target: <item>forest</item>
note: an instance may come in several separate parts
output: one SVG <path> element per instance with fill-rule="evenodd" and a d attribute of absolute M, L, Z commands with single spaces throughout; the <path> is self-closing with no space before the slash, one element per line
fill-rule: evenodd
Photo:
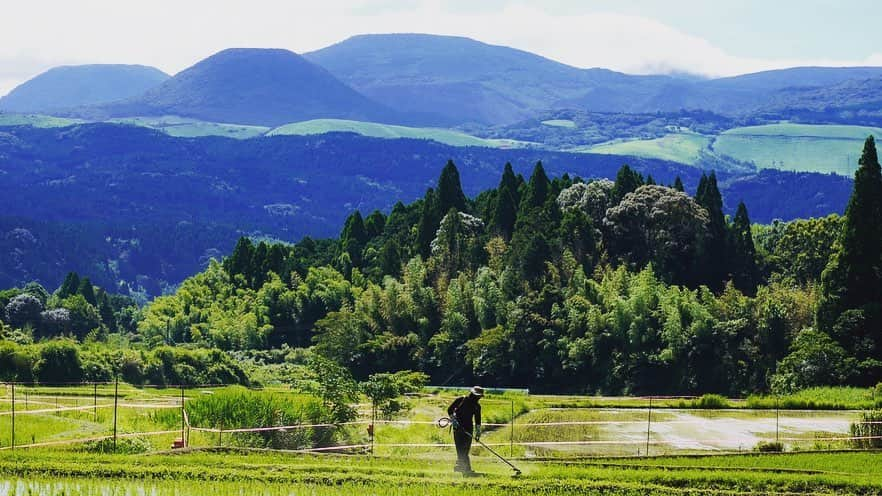
<path fill-rule="evenodd" d="M 845 215 L 752 225 L 747 205 L 740 203 L 734 217 L 725 216 L 716 174 L 702 175 L 695 195 L 687 195 L 679 178 L 666 185 L 623 165 L 614 180 L 548 176 L 540 161 L 526 179 L 507 164 L 497 186 L 468 199 L 452 160 L 443 169 L 435 187 L 414 203 L 396 203 L 389 213 L 352 211 L 337 239 L 304 238 L 293 245 L 240 238 L 231 254 L 184 281 L 174 293 L 156 298 L 144 307 L 95 287 L 85 278 L 73 273 L 51 294 L 36 283 L 0 292 L 3 314 L 0 374 L 6 380 L 107 380 L 118 373 L 135 384 L 290 382 L 305 363 L 317 356 L 345 367 L 359 380 L 380 372 L 421 371 L 436 385 L 480 383 L 543 391 L 618 394 L 741 394 L 770 391 L 787 392 L 818 385 L 871 385 L 882 379 L 882 225 L 882 178 L 873 137 L 867 138 Z"/>
<path fill-rule="evenodd" d="M 184 279 L 206 268 L 208 259 L 228 255 L 242 235 L 253 239 L 297 241 L 304 236 L 337 237 L 347 215 L 356 208 L 367 214 L 377 208 L 388 214 L 396 201 L 409 203 L 422 197 L 448 158 L 455 157 L 466 195 L 471 198 L 498 183 L 502 165 L 510 161 L 514 171 L 528 176 L 534 164 L 541 159 L 548 175 L 613 179 L 624 160 L 635 170 L 670 184 L 678 174 L 689 192 L 694 192 L 702 173 L 698 168 L 661 160 L 582 153 L 563 153 L 531 148 L 452 147 L 428 140 L 370 138 L 344 132 L 313 136 L 276 136 L 241 140 L 217 137 L 177 138 L 149 129 L 128 125 L 84 124 L 64 128 L 4 127 L 0 130 L 0 187 L 5 201 L 0 216 L 0 289 L 36 282 L 57 289 L 68 272 L 77 271 L 111 292 L 131 295 L 141 303 L 174 290 Z M 724 195 L 724 212 L 734 215 L 741 199 L 750 206 L 752 219 L 761 223 L 842 213 L 853 183 L 848 177 L 769 170 L 736 175 L 718 168 L 719 186 Z M 777 201 L 784 194 L 790 201 Z"/>

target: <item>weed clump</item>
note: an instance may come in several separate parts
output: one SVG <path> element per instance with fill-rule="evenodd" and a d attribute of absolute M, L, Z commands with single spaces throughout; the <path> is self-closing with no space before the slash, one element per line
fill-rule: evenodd
<path fill-rule="evenodd" d="M 771 442 L 761 441 L 754 447 L 754 451 L 765 453 L 771 453 L 782 452 L 784 451 L 784 447 L 783 443 L 779 442 Z"/>
<path fill-rule="evenodd" d="M 716 394 L 704 394 L 700 398 L 694 399 L 688 402 L 681 401 L 680 408 L 707 409 L 724 409 L 731 408 L 731 405 L 726 397 Z"/>
<path fill-rule="evenodd" d="M 119 438 L 115 444 L 113 438 L 108 438 L 87 442 L 82 445 L 81 450 L 90 453 L 94 453 L 109 454 L 113 453 L 118 454 L 139 454 L 149 452 L 152 448 L 150 442 L 146 438 L 138 437 Z"/>

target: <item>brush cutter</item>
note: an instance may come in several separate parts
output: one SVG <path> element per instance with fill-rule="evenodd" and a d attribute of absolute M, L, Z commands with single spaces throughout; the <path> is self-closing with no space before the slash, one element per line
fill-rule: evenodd
<path fill-rule="evenodd" d="M 469 432 L 464 430 L 465 433 L 472 439 L 498 458 L 500 460 L 511 468 L 514 472 L 513 476 L 516 477 L 522 474 L 521 470 L 516 467 L 510 462 L 486 444 Z M 437 420 L 437 426 L 440 428 L 445 428 L 449 426 L 457 427 L 457 423 L 455 420 L 448 417 L 443 417 Z"/>

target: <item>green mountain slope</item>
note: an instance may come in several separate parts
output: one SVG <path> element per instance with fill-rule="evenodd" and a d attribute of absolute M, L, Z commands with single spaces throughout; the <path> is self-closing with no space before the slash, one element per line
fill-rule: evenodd
<path fill-rule="evenodd" d="M 589 146 L 571 147 L 568 151 L 623 155 L 661 159 L 709 169 L 739 169 L 749 168 L 809 172 L 831 173 L 852 176 L 857 166 L 858 152 L 861 145 L 868 135 L 882 136 L 882 128 L 842 125 L 814 125 L 782 123 L 766 125 L 739 127 L 727 130 L 715 135 L 706 135 L 684 132 L 671 133 L 658 138 L 616 140 Z"/>
<path fill-rule="evenodd" d="M 882 136 L 882 129 L 869 127 L 838 125 L 806 125 L 785 123 L 781 124 L 735 128 L 724 132 L 717 137 L 712 146 L 715 153 L 729 156 L 741 161 L 752 162 L 758 169 L 766 168 L 795 171 L 820 172 L 830 172 L 850 176 L 854 174 L 859 156 L 860 146 L 868 135 Z"/>
<path fill-rule="evenodd" d="M 616 155 L 627 155 L 668 160 L 689 165 L 697 165 L 702 158 L 713 138 L 708 136 L 692 133 L 674 133 L 655 139 L 617 141 L 586 147 L 577 148 L 569 151 L 587 152 Z"/>
<path fill-rule="evenodd" d="M 483 139 L 463 133 L 451 130 L 438 128 L 418 128 L 369 122 L 334 119 L 318 119 L 288 124 L 271 130 L 267 135 L 307 135 L 322 134 L 332 132 L 350 132 L 366 136 L 393 139 L 400 138 L 423 139 L 432 140 L 445 144 L 455 146 L 478 146 L 498 148 L 520 146 L 526 144 L 512 140 L 490 139 Z"/>

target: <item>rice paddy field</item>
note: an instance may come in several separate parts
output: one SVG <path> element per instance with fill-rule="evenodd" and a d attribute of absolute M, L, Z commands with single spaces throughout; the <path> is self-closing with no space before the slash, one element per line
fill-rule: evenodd
<path fill-rule="evenodd" d="M 798 407 L 825 397 L 840 407 L 874 405 L 872 389 L 826 388 L 774 400 L 793 409 L 766 408 L 769 397 L 713 402 L 722 408 L 701 408 L 712 402 L 686 398 L 654 398 L 651 410 L 647 398 L 530 395 L 522 392 L 491 393 L 482 401 L 485 432 L 482 440 L 522 470 L 520 478 L 482 446 L 472 446 L 473 465 L 479 476 L 466 478 L 451 471 L 455 457 L 449 430 L 436 426 L 457 391 L 429 390 L 408 399 L 407 411 L 375 423 L 373 441 L 368 434 L 370 404 L 358 404 L 360 418 L 350 425 L 310 429 L 339 429 L 337 440 L 327 450 L 269 449 L 228 430 L 243 426 L 192 425 L 181 416 L 181 389 L 143 389 L 120 383 L 117 395 L 112 384 L 66 387 L 15 387 L 15 450 L 11 449 L 12 387 L 0 387 L 0 494 L 96 494 L 119 495 L 238 494 L 381 495 L 514 494 L 741 494 L 805 492 L 847 494 L 882 494 L 882 475 L 877 474 L 882 452 L 854 450 L 844 439 L 861 412 L 853 409 L 807 410 Z M 230 388 L 185 388 L 184 409 L 194 412 L 211 404 L 207 399 L 238 391 Z M 258 393 L 308 403 L 311 398 L 279 386 Z M 762 454 L 753 450 L 758 442 L 780 439 L 787 453 Z M 115 452 L 111 447 L 115 410 L 119 446 Z M 188 447 L 172 449 L 172 444 L 183 436 Z"/>
<path fill-rule="evenodd" d="M 353 456 L 337 455 L 301 455 L 232 451 L 217 452 L 191 451 L 174 454 L 126 455 L 63 454 L 40 451 L 0 455 L 0 490 L 3 494 L 126 495 L 242 495 L 247 494 L 292 495 L 482 495 L 539 494 L 543 495 L 588 494 L 626 495 L 639 494 L 771 494 L 794 493 L 834 494 L 879 494 L 882 490 L 882 477 L 877 473 L 882 454 L 873 452 L 810 453 L 690 457 L 609 458 L 565 460 L 513 460 L 523 472 L 518 478 L 505 466 L 485 456 L 473 456 L 473 465 L 479 476 L 465 478 L 451 471 L 452 457 L 449 453 L 428 457 Z"/>

